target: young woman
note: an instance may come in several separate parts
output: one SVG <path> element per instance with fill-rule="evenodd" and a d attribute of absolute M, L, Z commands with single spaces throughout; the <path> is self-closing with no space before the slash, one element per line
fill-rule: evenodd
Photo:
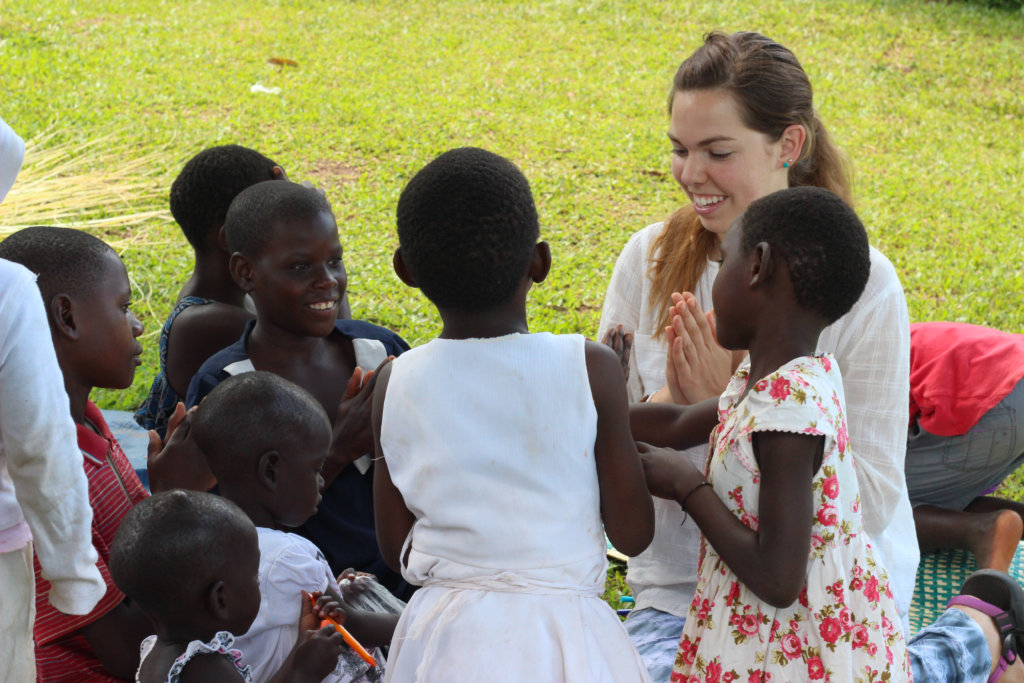
<path fill-rule="evenodd" d="M 850 184 L 845 163 L 814 110 L 811 84 L 794 54 L 785 47 L 757 33 L 714 34 L 678 68 L 669 99 L 673 175 L 691 202 L 666 219 L 633 235 L 617 261 L 605 300 L 600 332 L 602 336 L 618 326 L 635 334 L 629 360 L 629 388 L 632 401 L 648 397 L 690 404 L 722 392 L 738 360 L 714 343 L 713 322 L 702 311 L 711 307 L 711 285 L 718 271 L 719 240 L 753 200 L 787 187 L 810 185 L 824 187 L 849 200 Z M 855 453 L 865 527 L 887 568 L 904 620 L 912 593 L 918 558 L 916 545 L 899 541 L 913 537 L 913 522 L 903 474 L 906 435 L 909 355 L 909 323 L 902 287 L 890 262 L 872 247 L 870 280 L 852 310 L 822 332 L 817 351 L 833 353 L 842 368 L 851 440 Z M 656 680 L 666 680 L 696 585 L 699 531 L 673 503 L 656 499 L 656 530 L 653 542 L 643 554 L 630 560 L 628 578 L 638 604 L 626 625 Z M 686 451 L 693 462 L 703 467 L 707 448 Z"/>

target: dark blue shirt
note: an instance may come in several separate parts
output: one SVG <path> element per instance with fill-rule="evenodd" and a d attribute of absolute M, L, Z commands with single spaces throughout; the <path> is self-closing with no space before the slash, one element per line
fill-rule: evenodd
<path fill-rule="evenodd" d="M 353 463 L 344 468 L 325 490 L 317 514 L 296 531 L 310 540 L 322 550 L 335 574 L 349 568 L 374 574 L 397 597 L 407 600 L 413 589 L 401 576 L 388 568 L 381 556 L 375 533 L 373 498 L 372 494 L 373 466 L 362 474 Z M 245 344 L 256 322 L 251 320 L 239 341 L 211 356 L 201 367 L 190 382 L 185 402 L 187 407 L 195 406 L 217 385 L 228 377 L 252 369 Z M 397 356 L 409 348 L 408 344 L 394 332 L 364 321 L 337 320 L 334 331 L 351 340 L 368 339 L 380 341 L 387 355 Z"/>

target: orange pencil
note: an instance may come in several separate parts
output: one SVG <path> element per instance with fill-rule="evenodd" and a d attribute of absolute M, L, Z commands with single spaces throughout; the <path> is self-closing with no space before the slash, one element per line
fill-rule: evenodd
<path fill-rule="evenodd" d="M 341 634 L 345 642 L 365 661 L 371 666 L 376 667 L 376 661 L 363 646 L 341 625 L 337 623 L 334 619 L 327 617 L 321 621 L 321 627 L 330 624 Z M 311 594 L 311 599 L 315 605 L 315 599 Z"/>
<path fill-rule="evenodd" d="M 376 666 L 375 659 L 369 653 L 346 629 L 331 618 L 325 618 L 321 624 L 321 626 L 329 624 L 333 626 L 340 633 L 347 644 L 365 661 L 371 666 Z"/>

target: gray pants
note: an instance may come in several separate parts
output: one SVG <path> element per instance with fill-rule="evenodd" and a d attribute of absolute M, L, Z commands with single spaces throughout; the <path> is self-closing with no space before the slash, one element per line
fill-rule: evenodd
<path fill-rule="evenodd" d="M 948 437 L 934 435 L 921 428 L 917 421 L 908 431 L 905 471 L 908 492 L 912 505 L 928 504 L 947 509 L 962 510 L 973 500 L 997 486 L 1024 462 L 1024 379 L 1003 400 L 985 414 L 972 429 L 963 435 Z"/>

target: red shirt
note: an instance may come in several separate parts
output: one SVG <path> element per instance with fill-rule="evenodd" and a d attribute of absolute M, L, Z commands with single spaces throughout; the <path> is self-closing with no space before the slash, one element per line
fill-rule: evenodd
<path fill-rule="evenodd" d="M 139 480 L 132 466 L 111 432 L 100 411 L 92 402 L 87 402 L 85 418 L 99 430 L 100 435 L 85 425 L 77 425 L 77 437 L 88 482 L 90 504 L 93 510 L 92 541 L 99 555 L 97 566 L 107 586 L 107 592 L 89 615 L 66 615 L 56 610 L 47 598 L 50 588 L 50 583 L 41 577 L 39 562 L 35 559 L 36 593 L 36 618 L 34 632 L 38 680 L 42 683 L 56 682 L 115 681 L 119 680 L 106 671 L 78 629 L 99 619 L 124 600 L 124 596 L 112 582 L 107 564 L 110 554 L 110 545 L 123 518 L 132 507 L 149 495 Z"/>
<path fill-rule="evenodd" d="M 1005 398 L 1024 376 L 1024 335 L 1007 333 L 980 326 L 959 323 L 931 322 L 910 324 L 911 344 L 910 389 L 910 424 L 919 419 L 922 428 L 936 436 L 961 436 L 971 429 L 984 414 Z"/>

